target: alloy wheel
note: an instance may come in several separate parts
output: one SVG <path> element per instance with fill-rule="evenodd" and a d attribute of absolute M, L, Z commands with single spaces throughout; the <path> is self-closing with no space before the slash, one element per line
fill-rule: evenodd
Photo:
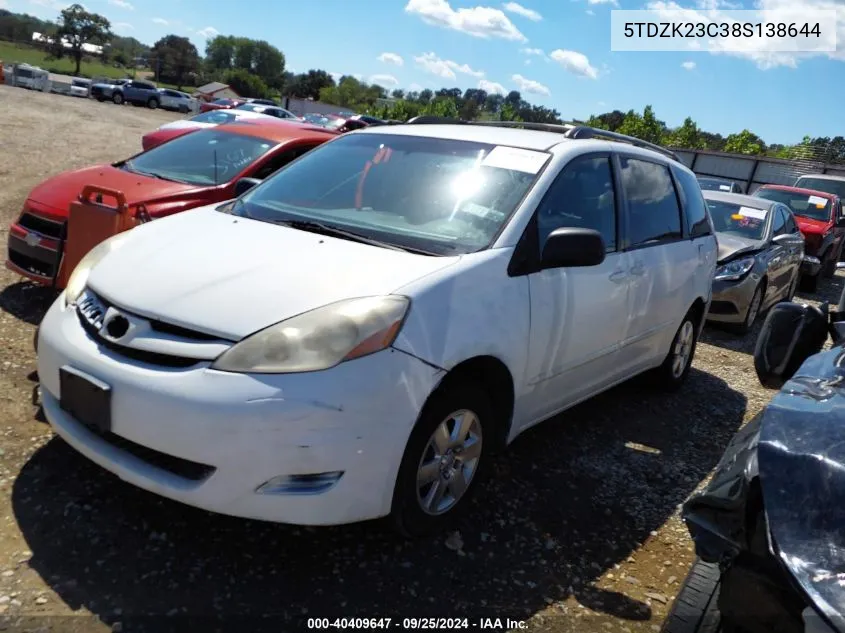
<path fill-rule="evenodd" d="M 686 320 L 682 325 L 673 348 L 672 376 L 677 379 L 682 376 L 690 360 L 694 339 L 694 328 L 693 324 L 690 320 Z"/>

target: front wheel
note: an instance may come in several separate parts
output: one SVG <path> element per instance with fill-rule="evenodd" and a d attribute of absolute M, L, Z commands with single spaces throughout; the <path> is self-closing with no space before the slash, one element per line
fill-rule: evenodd
<path fill-rule="evenodd" d="M 114 104 L 118 105 L 122 105 L 124 102 L 124 98 L 122 94 L 120 93 L 114 93 L 112 99 Z"/>
<path fill-rule="evenodd" d="M 189 112 L 189 108 L 187 106 L 183 105 L 179 108 L 180 113 L 185 114 L 186 114 Z"/>
<path fill-rule="evenodd" d="M 706 563 L 698 559 L 691 569 L 662 628 L 662 633 L 716 633 L 722 630 L 722 619 L 718 609 L 718 599 L 720 587 L 720 571 L 717 565 Z"/>
<path fill-rule="evenodd" d="M 818 282 L 820 273 L 816 273 L 818 274 L 812 276 L 808 275 L 802 275 L 801 280 L 801 284 L 802 290 L 809 292 L 816 292 L 818 286 Z"/>
<path fill-rule="evenodd" d="M 758 285 L 755 290 L 749 303 L 745 319 L 742 323 L 734 326 L 733 330 L 742 335 L 746 334 L 752 330 L 758 318 L 763 298 L 763 285 Z"/>
<path fill-rule="evenodd" d="M 487 452 L 486 445 L 492 441 L 494 418 L 493 408 L 487 395 L 478 385 L 470 382 L 464 382 L 441 388 L 430 397 L 408 441 L 396 481 L 391 515 L 396 528 L 404 535 L 410 537 L 427 535 L 444 530 L 465 507 L 481 476 L 486 463 Z"/>
<path fill-rule="evenodd" d="M 157 109 L 159 105 L 159 101 L 157 99 L 153 98 L 149 100 L 148 99 L 147 106 L 151 109 Z"/>
<path fill-rule="evenodd" d="M 653 375 L 658 386 L 668 391 L 674 391 L 681 387 L 689 373 L 694 356 L 697 343 L 698 323 L 695 312 L 692 308 L 685 316 L 672 342 L 669 352 L 661 366 L 655 370 Z"/>

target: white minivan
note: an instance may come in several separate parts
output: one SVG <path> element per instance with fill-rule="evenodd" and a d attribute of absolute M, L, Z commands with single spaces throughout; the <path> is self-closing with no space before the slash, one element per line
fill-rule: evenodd
<path fill-rule="evenodd" d="M 52 426 L 73 448 L 130 483 L 186 504 L 236 516 L 307 525 L 341 524 L 390 515 L 406 535 L 439 530 L 463 507 L 490 457 L 526 429 L 645 370 L 671 389 L 681 385 L 688 373 L 710 300 L 717 248 L 710 217 L 694 174 L 659 148 L 579 126 L 543 126 L 543 130 L 463 124 L 420 124 L 369 128 L 340 136 L 307 153 L 236 199 L 153 221 L 101 243 L 85 257 L 39 327 L 38 364 L 43 408 Z"/>

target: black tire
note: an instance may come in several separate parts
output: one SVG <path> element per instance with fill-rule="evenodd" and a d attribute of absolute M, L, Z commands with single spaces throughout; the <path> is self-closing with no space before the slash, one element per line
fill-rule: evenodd
<path fill-rule="evenodd" d="M 486 472 L 487 458 L 495 439 L 495 415 L 489 398 L 481 387 L 473 382 L 462 381 L 440 388 L 429 397 L 407 443 L 394 488 L 391 516 L 395 528 L 405 537 L 417 537 L 445 531 L 468 505 L 469 500 Z M 418 472 L 422 461 L 428 452 L 429 444 L 436 429 L 454 413 L 462 410 L 473 412 L 476 416 L 481 430 L 480 454 L 471 478 L 465 490 L 452 507 L 439 514 L 431 514 L 423 509 L 418 484 Z M 442 485 L 443 480 L 439 479 L 430 485 Z"/>
<path fill-rule="evenodd" d="M 818 287 L 819 273 L 813 276 L 807 275 L 802 275 L 800 283 L 802 290 L 809 292 L 816 292 Z"/>
<path fill-rule="evenodd" d="M 117 92 L 112 95 L 112 100 L 115 105 L 123 105 L 124 101 L 124 98 L 122 94 L 123 93 Z"/>
<path fill-rule="evenodd" d="M 783 300 L 785 302 L 792 302 L 794 298 L 800 279 L 800 271 L 795 276 L 789 287 L 786 295 Z"/>
<path fill-rule="evenodd" d="M 750 332 L 753 328 L 759 317 L 762 312 L 761 307 L 763 299 L 764 289 L 764 284 L 762 283 L 756 287 L 748 308 L 744 321 L 739 324 L 731 324 L 730 329 L 734 332 L 740 335 L 744 335 Z M 752 306 L 754 301 L 758 302 L 756 311 L 752 319 Z"/>
<path fill-rule="evenodd" d="M 189 112 L 189 108 L 186 106 L 182 105 L 179 109 L 179 112 L 183 114 L 187 114 Z"/>
<path fill-rule="evenodd" d="M 147 101 L 147 107 L 151 109 L 157 109 L 159 106 L 159 100 L 155 98 L 152 98 Z"/>
<path fill-rule="evenodd" d="M 693 361 L 698 339 L 700 318 L 695 309 L 691 308 L 685 316 L 674 337 L 668 353 L 663 363 L 652 372 L 652 378 L 655 386 L 666 391 L 674 391 L 680 388 L 687 378 Z M 676 357 L 676 349 L 683 331 L 687 328 L 690 323 L 692 327 L 692 340 L 685 366 L 680 373 L 675 371 L 674 364 Z"/>
<path fill-rule="evenodd" d="M 96 98 L 98 102 L 102 102 L 101 103 L 105 101 L 105 98 L 100 96 Z"/>
<path fill-rule="evenodd" d="M 673 604 L 672 608 L 661 629 L 661 633 L 716 633 L 722 630 L 721 616 L 718 610 L 718 603 L 721 575 L 718 565 L 696 560 L 682 586 L 680 591 Z"/>
<path fill-rule="evenodd" d="M 834 252 L 830 252 L 824 257 L 822 268 L 821 275 L 828 279 L 834 277 L 836 270 L 836 265 L 838 258 Z"/>

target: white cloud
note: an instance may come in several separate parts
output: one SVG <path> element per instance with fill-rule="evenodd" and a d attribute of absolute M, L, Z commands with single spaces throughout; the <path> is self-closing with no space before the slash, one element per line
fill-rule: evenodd
<path fill-rule="evenodd" d="M 219 35 L 219 31 L 213 27 L 209 26 L 204 28 L 197 31 L 197 34 L 201 36 L 206 39 L 211 39 L 216 36 Z"/>
<path fill-rule="evenodd" d="M 550 54 L 550 58 L 570 73 L 592 79 L 598 79 L 598 70 L 590 64 L 589 59 L 583 54 L 576 51 L 561 49 L 556 49 Z"/>
<path fill-rule="evenodd" d="M 400 55 L 390 52 L 385 52 L 377 57 L 378 61 L 385 63 L 401 66 L 405 63 L 403 59 Z"/>
<path fill-rule="evenodd" d="M 619 6 L 618 4 L 618 0 L 588 0 L 588 4 L 591 5 L 608 4 L 614 6 Z"/>
<path fill-rule="evenodd" d="M 131 3 L 126 0 L 108 0 L 108 3 L 112 5 L 123 9 L 132 10 L 135 8 Z"/>
<path fill-rule="evenodd" d="M 408 91 L 411 92 L 419 92 L 423 90 L 424 88 L 420 84 L 416 83 L 411 83 L 408 87 Z"/>
<path fill-rule="evenodd" d="M 329 72 L 329 73 L 336 83 L 339 82 L 340 78 L 344 75 L 344 73 L 336 72 Z"/>
<path fill-rule="evenodd" d="M 597 106 L 601 107 L 605 107 L 607 105 L 606 102 L 602 101 L 598 101 L 600 102 L 597 102 Z"/>
<path fill-rule="evenodd" d="M 512 81 L 516 84 L 520 91 L 535 94 L 550 96 L 551 93 L 548 87 L 536 81 L 528 79 L 518 74 L 516 74 L 511 77 Z"/>
<path fill-rule="evenodd" d="M 686 61 L 681 64 L 682 68 L 686 70 L 691 71 L 695 69 L 696 67 L 696 63 L 692 61 Z"/>
<path fill-rule="evenodd" d="M 434 52 L 430 52 L 414 57 L 414 61 L 426 72 L 439 76 L 446 79 L 456 79 L 456 73 L 464 74 L 479 78 L 484 76 L 484 72 L 474 70 L 466 64 L 460 64 L 454 61 L 441 59 Z"/>
<path fill-rule="evenodd" d="M 399 80 L 392 75 L 388 74 L 377 74 L 370 76 L 369 83 L 374 84 L 385 86 L 396 86 L 399 84 Z"/>
<path fill-rule="evenodd" d="M 70 3 L 66 1 L 54 0 L 29 0 L 29 3 L 33 5 L 49 8 L 53 10 L 60 11 L 70 6 Z M 88 10 L 83 4 L 83 9 Z"/>
<path fill-rule="evenodd" d="M 483 79 L 478 82 L 478 89 L 483 90 L 490 94 L 506 95 L 506 90 L 503 85 L 498 83 Z"/>
<path fill-rule="evenodd" d="M 505 10 L 514 14 L 519 15 L 533 21 L 538 21 L 542 20 L 542 15 L 536 11 L 525 7 L 515 2 L 508 2 L 502 6 Z"/>
<path fill-rule="evenodd" d="M 520 48 L 520 52 L 527 55 L 531 55 L 544 56 L 544 51 L 539 48 Z"/>
<path fill-rule="evenodd" d="M 594 16 L 595 14 L 596 13 L 592 10 L 591 9 L 587 9 L 586 12 L 587 15 Z"/>
<path fill-rule="evenodd" d="M 127 31 L 128 30 L 134 30 L 134 26 L 129 23 L 125 22 L 118 22 L 113 24 L 114 29 L 119 30 Z"/>
<path fill-rule="evenodd" d="M 517 29 L 503 11 L 489 7 L 478 6 L 470 8 L 453 9 L 447 0 L 409 0 L 404 11 L 413 15 L 418 15 L 425 23 L 462 32 L 475 37 L 484 38 L 498 38 L 515 41 L 527 41 L 526 37 Z"/>
<path fill-rule="evenodd" d="M 168 21 L 162 18 L 157 17 L 152 19 L 152 23 L 153 22 L 160 25 L 168 25 L 169 23 Z"/>
<path fill-rule="evenodd" d="M 776 39 L 755 37 L 732 39 L 729 44 L 724 40 L 714 39 L 703 42 L 691 40 L 688 47 L 692 50 L 706 50 L 712 54 L 733 56 L 750 60 L 763 70 L 781 66 L 796 68 L 800 60 L 816 57 L 824 57 L 845 62 L 845 46 L 838 44 L 836 51 L 796 52 L 777 50 Z M 769 23 L 804 23 L 811 12 L 815 10 L 837 11 L 837 28 L 836 39 L 839 44 L 845 40 L 845 4 L 838 0 L 802 0 L 799 4 L 792 0 L 758 0 L 754 8 Z M 731 22 L 720 10 L 743 8 L 730 0 L 696 0 L 696 9 L 683 7 L 673 0 L 656 0 L 648 3 L 645 8 L 658 12 L 661 19 L 689 22 Z"/>

